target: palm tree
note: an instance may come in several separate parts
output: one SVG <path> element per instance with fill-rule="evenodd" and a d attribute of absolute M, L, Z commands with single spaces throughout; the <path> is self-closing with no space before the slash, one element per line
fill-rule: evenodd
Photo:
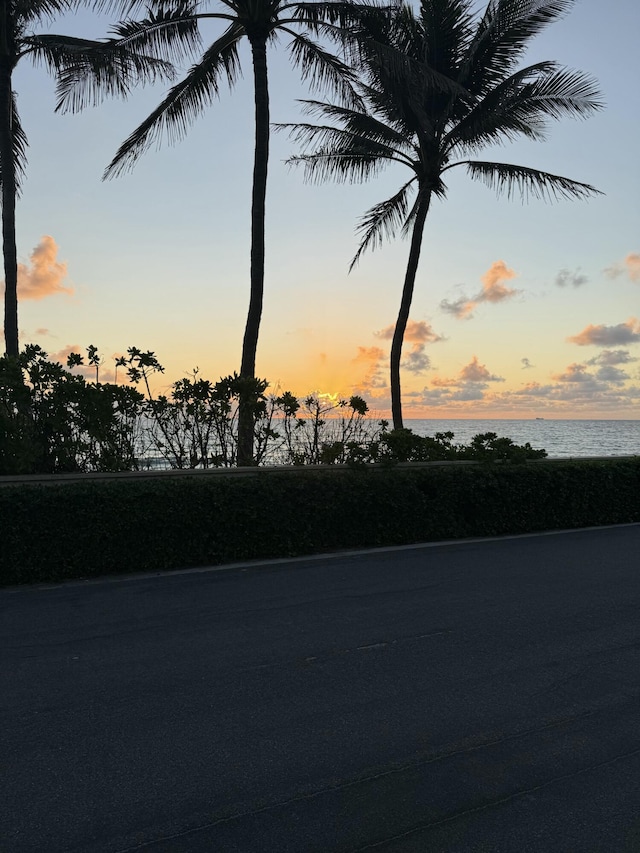
<path fill-rule="evenodd" d="M 246 37 L 251 47 L 255 109 L 255 141 L 251 209 L 250 300 L 243 341 L 240 376 L 246 391 L 240 399 L 238 429 L 238 465 L 252 464 L 254 420 L 251 401 L 254 397 L 256 352 L 263 304 L 265 254 L 265 207 L 270 133 L 267 46 L 281 34 L 291 37 L 289 49 L 293 63 L 313 86 L 328 85 L 351 107 L 359 104 L 351 84 L 352 71 L 312 37 L 321 34 L 335 36 L 341 26 L 353 21 L 359 8 L 356 3 L 328 0 L 309 2 L 302 0 L 216 0 L 219 11 L 201 12 L 205 0 L 169 0 L 157 5 L 156 12 L 140 22 L 124 22 L 117 31 L 124 41 L 141 49 L 152 49 L 174 58 L 173 50 L 189 47 L 195 36 L 194 26 L 203 20 L 220 20 L 226 28 L 158 106 L 123 143 L 105 172 L 105 176 L 115 175 L 131 167 L 140 155 L 166 133 L 173 140 L 184 136 L 188 128 L 217 95 L 224 80 L 232 89 L 240 70 L 238 48 L 240 41 Z"/>
<path fill-rule="evenodd" d="M 17 282 L 17 257 L 15 215 L 17 198 L 26 169 L 27 138 L 18 113 L 15 94 L 12 87 L 12 75 L 21 59 L 28 57 L 36 64 L 42 63 L 57 78 L 59 106 L 70 104 L 77 107 L 109 94 L 126 95 L 133 84 L 172 76 L 173 67 L 163 60 L 138 54 L 117 39 L 92 40 L 53 34 L 34 34 L 30 28 L 60 14 L 71 11 L 79 5 L 79 0 L 6 0 L 0 4 L 0 181 L 2 196 L 2 230 L 5 284 L 4 332 L 6 354 L 17 358 L 19 351 Z"/>
<path fill-rule="evenodd" d="M 412 174 L 393 196 L 373 206 L 362 218 L 357 229 L 362 238 L 350 270 L 366 250 L 378 246 L 385 236 L 394 236 L 399 229 L 411 238 L 400 307 L 390 353 L 390 380 L 394 429 L 402 428 L 400 369 L 402 346 L 413 294 L 426 218 L 433 197 L 446 197 L 446 173 L 455 167 L 464 167 L 471 178 L 481 180 L 499 193 L 544 199 L 583 198 L 598 192 L 592 186 L 525 166 L 470 159 L 485 147 L 523 137 L 543 141 L 549 120 L 568 116 L 583 117 L 601 107 L 597 86 L 591 78 L 548 61 L 517 68 L 533 36 L 572 7 L 573 0 L 491 0 L 481 17 L 472 13 L 473 0 L 422 0 L 418 12 L 404 2 L 393 16 L 382 17 L 373 13 L 350 35 L 353 55 L 361 73 L 356 87 L 365 104 L 364 108 L 305 100 L 306 110 L 327 123 L 283 125 L 303 147 L 303 152 L 289 161 L 304 164 L 307 180 L 365 181 L 390 163 L 400 163 Z"/>

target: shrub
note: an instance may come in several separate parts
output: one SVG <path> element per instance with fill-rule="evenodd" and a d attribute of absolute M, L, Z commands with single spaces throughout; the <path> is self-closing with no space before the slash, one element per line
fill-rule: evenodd
<path fill-rule="evenodd" d="M 324 395 L 310 395 L 300 401 L 290 392 L 267 395 L 268 381 L 260 379 L 246 379 L 233 374 L 213 383 L 200 377 L 198 370 L 172 384 L 169 394 L 154 394 L 151 377 L 165 371 L 153 352 L 132 347 L 114 363 L 125 371 L 129 386 L 99 382 L 103 360 L 95 346 L 87 347 L 87 364 L 80 353 L 70 353 L 66 368 L 89 367 L 96 380 L 91 382 L 52 361 L 39 346 L 29 345 L 17 359 L 0 358 L 0 474 L 46 473 L 135 470 L 152 467 L 187 469 L 235 466 L 237 459 L 237 429 L 239 400 L 252 407 L 254 427 L 254 455 L 258 465 L 362 465 L 370 461 L 391 465 L 406 461 L 481 460 L 522 461 L 547 455 L 527 444 L 521 447 L 492 433 L 476 436 L 468 446 L 455 444 L 453 432 L 438 433 L 433 437 L 422 437 L 407 429 L 388 431 L 388 422 L 369 418 L 367 403 L 359 396 L 338 400 Z"/>
<path fill-rule="evenodd" d="M 305 555 L 339 549 L 358 548 L 640 521 L 640 459 L 597 461 L 543 461 L 525 465 L 451 465 L 410 468 L 265 470 L 243 475 L 221 472 L 174 476 L 159 474 L 119 479 L 0 487 L 0 515 L 3 527 L 0 543 L 1 583 L 10 584 L 219 564 L 252 559 Z"/>

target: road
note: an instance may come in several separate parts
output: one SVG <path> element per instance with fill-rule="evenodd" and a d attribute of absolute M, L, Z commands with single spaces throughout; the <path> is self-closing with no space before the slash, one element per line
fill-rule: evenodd
<path fill-rule="evenodd" d="M 184 574 L 0 591 L 2 795 L 0 799 L 1 853 L 123 853 L 128 850 L 149 853 L 327 853 L 372 850 L 388 853 L 615 853 L 640 850 L 640 524 L 623 527 L 401 549 Z"/>

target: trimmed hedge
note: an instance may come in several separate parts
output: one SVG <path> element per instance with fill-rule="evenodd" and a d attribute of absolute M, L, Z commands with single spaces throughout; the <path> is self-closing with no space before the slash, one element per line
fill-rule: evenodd
<path fill-rule="evenodd" d="M 543 530 L 640 521 L 640 458 L 590 461 L 544 461 L 522 465 L 445 465 L 438 467 L 348 470 L 301 470 L 243 476 L 182 477 L 7 485 L 0 488 L 0 584 L 30 583 L 219 564 L 262 558 L 298 556 L 334 550 L 404 544 L 445 539 L 522 533 Z"/>

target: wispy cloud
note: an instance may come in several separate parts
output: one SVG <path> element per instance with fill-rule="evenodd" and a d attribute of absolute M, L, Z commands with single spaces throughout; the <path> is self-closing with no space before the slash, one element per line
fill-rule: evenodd
<path fill-rule="evenodd" d="M 587 283 L 589 279 L 586 275 L 580 272 L 579 268 L 574 271 L 570 271 L 569 269 L 563 268 L 557 274 L 554 280 L 555 284 L 560 287 L 572 286 L 572 287 L 577 288 Z"/>
<path fill-rule="evenodd" d="M 522 369 L 531 369 L 535 367 L 528 358 L 524 357 L 522 358 L 521 359 Z"/>
<path fill-rule="evenodd" d="M 385 359 L 385 353 L 381 348 L 376 346 L 368 347 L 359 346 L 357 354 L 352 360 L 352 364 L 365 366 L 365 374 L 358 382 L 354 392 L 364 394 L 372 394 L 375 389 L 386 387 L 387 383 L 383 371 L 383 363 Z"/>
<path fill-rule="evenodd" d="M 589 325 L 578 334 L 567 338 L 568 342 L 583 346 L 600 346 L 605 347 L 628 344 L 640 343 L 640 321 L 636 318 L 632 317 L 625 323 L 618 324 L 614 326 L 600 325 Z"/>
<path fill-rule="evenodd" d="M 358 346 L 358 354 L 351 361 L 356 364 L 363 363 L 367 364 L 371 362 L 377 363 L 383 358 L 384 354 L 383 350 L 379 347 L 374 346 L 372 347 L 368 347 Z"/>
<path fill-rule="evenodd" d="M 73 294 L 73 288 L 63 286 L 62 282 L 67 275 L 67 264 L 57 261 L 58 247 L 53 237 L 45 235 L 31 253 L 29 264 L 18 264 L 18 297 L 23 300 L 38 300 L 57 294 Z"/>
<path fill-rule="evenodd" d="M 616 262 L 609 267 L 604 269 L 605 275 L 611 279 L 615 279 L 625 274 L 628 276 L 629 280 L 636 283 L 640 282 L 640 253 L 629 253 L 624 260 L 620 262 Z"/>
<path fill-rule="evenodd" d="M 471 297 L 463 296 L 454 301 L 442 300 L 440 304 L 441 309 L 459 319 L 471 319 L 477 306 L 483 303 L 490 303 L 497 304 L 515 296 L 520 291 L 507 287 L 504 282 L 513 279 L 516 275 L 515 271 L 507 267 L 503 260 L 497 260 L 481 278 L 483 285 L 481 290 L 475 295 Z"/>

